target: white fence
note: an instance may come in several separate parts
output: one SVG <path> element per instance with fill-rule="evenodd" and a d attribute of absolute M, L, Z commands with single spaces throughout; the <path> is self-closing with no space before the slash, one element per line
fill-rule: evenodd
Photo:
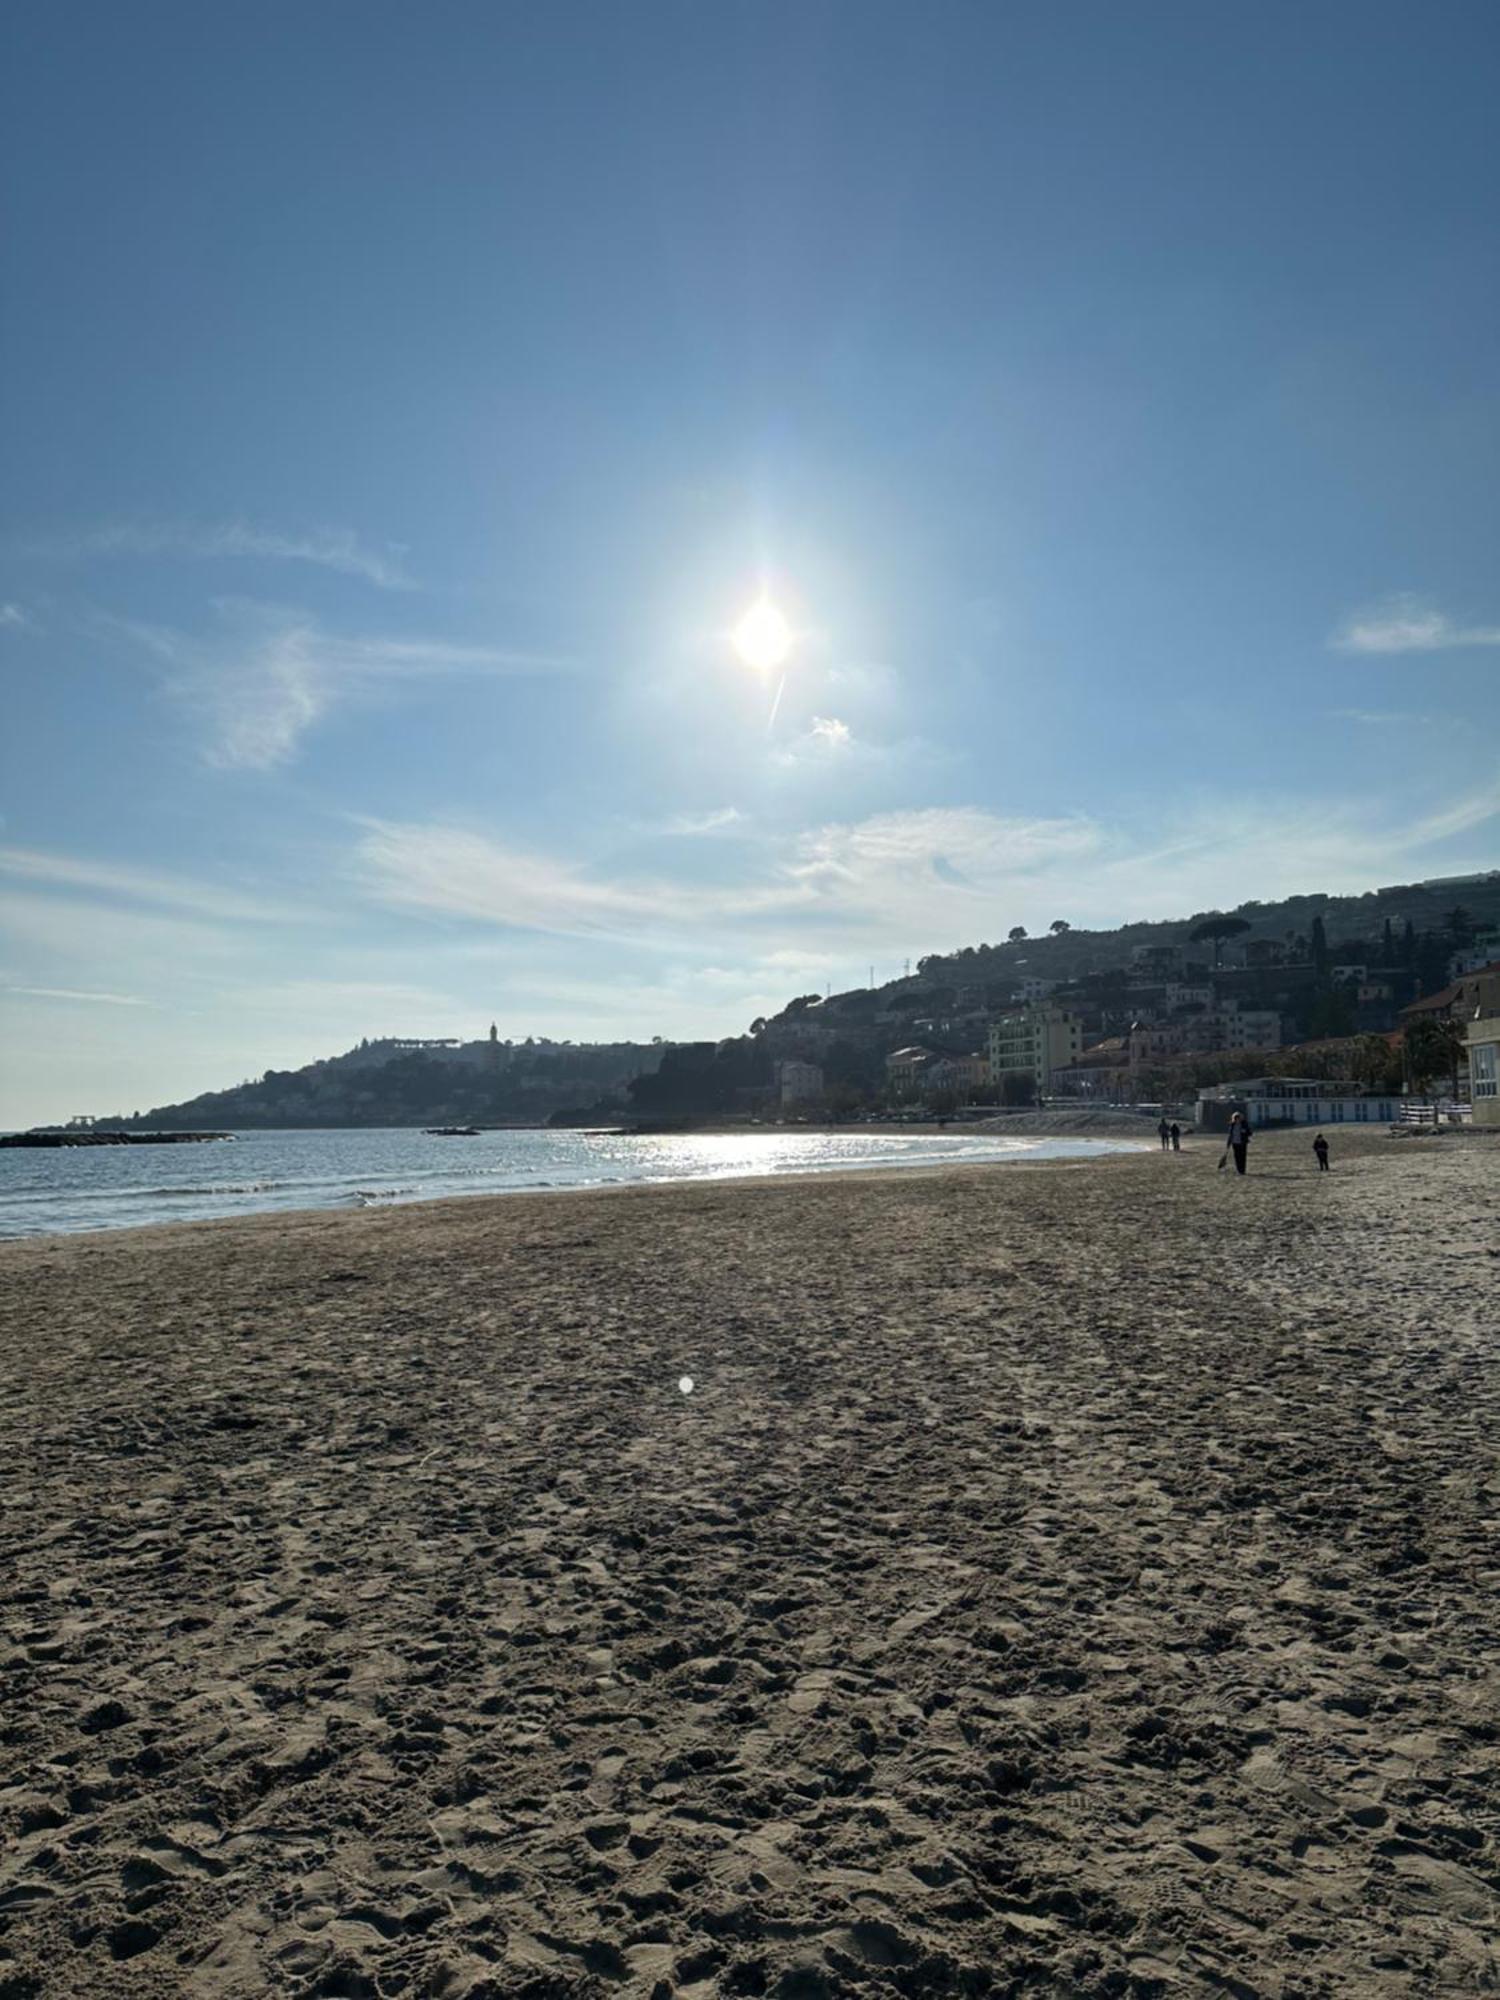
<path fill-rule="evenodd" d="M 1465 1124 L 1472 1120 L 1472 1108 L 1470 1104 L 1449 1100 L 1426 1102 L 1406 1100 L 1401 1107 L 1401 1123 L 1409 1125 Z"/>

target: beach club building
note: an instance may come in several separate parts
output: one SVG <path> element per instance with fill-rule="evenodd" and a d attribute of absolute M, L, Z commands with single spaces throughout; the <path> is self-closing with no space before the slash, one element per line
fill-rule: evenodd
<path fill-rule="evenodd" d="M 1395 1093 L 1362 1093 L 1336 1087 L 1325 1080 L 1270 1077 L 1233 1082 L 1198 1091 L 1194 1122 L 1201 1130 L 1226 1131 L 1233 1111 L 1244 1112 L 1252 1128 L 1276 1124 L 1331 1126 L 1343 1124 L 1391 1124 L 1403 1120 L 1403 1099 Z"/>
<path fill-rule="evenodd" d="M 1466 1030 L 1470 1071 L 1472 1121 L 1475 1126 L 1500 1126 L 1500 1012 L 1468 1022 Z"/>

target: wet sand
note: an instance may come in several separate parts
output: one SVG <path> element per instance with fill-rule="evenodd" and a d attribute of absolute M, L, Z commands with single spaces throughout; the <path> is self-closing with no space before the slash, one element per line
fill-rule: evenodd
<path fill-rule="evenodd" d="M 1041 1995 L 1426 1996 L 1500 1991 L 1495 1921 L 1500 1865 L 1500 1147 L 1336 1133 L 1334 1174 L 1316 1176 L 1304 1135 L 1257 1139 L 1247 1180 L 1213 1172 L 1214 1146 L 1097 1162 L 459 1202 L 36 1240 L 1 1249 L 0 1996 L 478 1996 Z"/>

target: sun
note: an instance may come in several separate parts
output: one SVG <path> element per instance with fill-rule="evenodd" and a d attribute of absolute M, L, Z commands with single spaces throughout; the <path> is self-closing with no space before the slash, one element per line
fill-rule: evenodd
<path fill-rule="evenodd" d="M 746 611 L 730 635 L 735 652 L 748 665 L 765 673 L 781 666 L 792 650 L 794 635 L 784 616 L 767 598 L 762 597 Z"/>

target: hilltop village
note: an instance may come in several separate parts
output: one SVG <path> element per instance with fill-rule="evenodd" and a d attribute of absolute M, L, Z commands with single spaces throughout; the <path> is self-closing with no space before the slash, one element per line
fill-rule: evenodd
<path fill-rule="evenodd" d="M 1060 918 L 1039 938 L 1015 925 L 1004 941 L 926 957 L 896 980 L 837 993 L 804 994 L 722 1042 L 577 1044 L 546 1039 L 504 1040 L 495 1026 L 476 1040 L 390 1037 L 364 1040 L 345 1054 L 130 1117 L 72 1122 L 157 1128 L 610 1123 L 673 1125 L 710 1119 L 953 1116 L 1038 1105 L 1193 1107 L 1211 1125 L 1218 1102 L 1259 1095 L 1267 1118 L 1386 1118 L 1419 1101 L 1473 1108 L 1477 1123 L 1500 1117 L 1495 1064 L 1500 1032 L 1500 872 L 1343 898 L 1312 896 L 1106 932 L 1079 931 Z"/>

